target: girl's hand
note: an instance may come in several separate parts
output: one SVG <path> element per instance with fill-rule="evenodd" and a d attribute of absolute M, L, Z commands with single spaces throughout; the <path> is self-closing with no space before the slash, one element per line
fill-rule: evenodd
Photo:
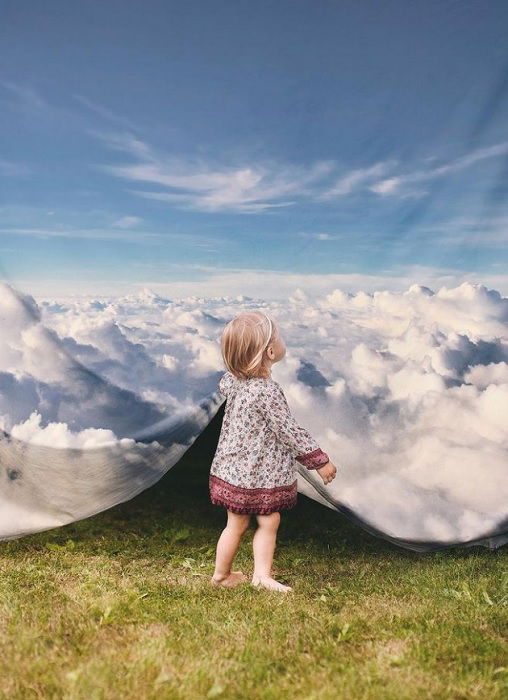
<path fill-rule="evenodd" d="M 335 478 L 337 470 L 334 464 L 330 460 L 324 465 L 316 470 L 320 475 L 325 485 L 332 481 Z"/>

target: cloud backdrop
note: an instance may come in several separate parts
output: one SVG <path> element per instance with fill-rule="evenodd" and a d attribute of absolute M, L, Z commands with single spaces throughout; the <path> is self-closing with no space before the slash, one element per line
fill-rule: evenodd
<path fill-rule="evenodd" d="M 0 303 L 6 330 L 0 347 L 1 381 L 0 426 L 8 436 L 35 449 L 39 446 L 58 451 L 76 447 L 90 469 L 90 483 L 81 481 L 79 490 L 64 485 L 68 517 L 74 518 L 73 497 L 80 503 L 85 493 L 89 509 L 95 496 L 107 503 L 107 493 L 86 452 L 100 447 L 130 454 L 149 444 L 161 459 L 161 444 L 181 455 L 203 429 L 222 402 L 216 384 L 224 370 L 220 353 L 220 334 L 225 323 L 242 310 L 264 308 L 280 325 L 288 350 L 283 362 L 274 365 L 273 376 L 283 386 L 297 421 L 308 428 L 339 468 L 338 477 L 324 490 L 318 477 L 298 468 L 300 491 L 331 507 L 346 507 L 362 521 L 391 537 L 424 543 L 458 543 L 507 532 L 508 471 L 508 298 L 481 285 L 464 284 L 456 288 L 431 289 L 414 284 L 403 293 L 384 292 L 348 294 L 339 289 L 318 298 L 296 289 L 288 303 L 260 299 L 223 297 L 166 299 L 146 289 L 139 294 L 101 300 L 36 300 L 5 285 L 1 288 Z M 27 453 L 16 482 L 21 495 L 24 478 L 30 478 L 31 489 L 47 488 L 52 478 L 60 483 L 69 465 L 58 457 L 59 470 L 41 471 L 37 479 Z M 4 505 L 4 534 L 16 529 L 17 497 L 11 493 Z M 132 486 L 119 465 L 111 477 L 113 498 Z M 142 459 L 136 470 L 138 483 L 159 478 L 172 464 L 169 459 L 155 477 Z M 184 440 L 176 440 L 175 428 L 185 433 Z"/>

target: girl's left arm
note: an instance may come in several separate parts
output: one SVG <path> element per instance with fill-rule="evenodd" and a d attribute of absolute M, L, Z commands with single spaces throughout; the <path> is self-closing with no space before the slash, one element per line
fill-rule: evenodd
<path fill-rule="evenodd" d="M 257 397 L 256 408 L 261 414 L 272 431 L 276 434 L 279 441 L 296 453 L 295 458 L 308 469 L 318 469 L 329 461 L 328 455 L 321 449 L 319 445 L 308 431 L 297 423 L 291 412 L 282 388 L 277 383 L 273 383 Z"/>

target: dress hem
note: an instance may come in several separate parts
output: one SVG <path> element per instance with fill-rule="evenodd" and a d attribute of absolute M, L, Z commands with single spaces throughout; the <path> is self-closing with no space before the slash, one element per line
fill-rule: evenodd
<path fill-rule="evenodd" d="M 250 488 L 233 485 L 217 476 L 210 474 L 209 481 L 209 493 L 212 504 L 224 506 L 233 512 L 244 514 L 250 513 L 259 514 L 267 514 L 293 508 L 297 502 L 297 480 L 289 484 L 270 487 L 262 487 Z"/>
<path fill-rule="evenodd" d="M 276 508 L 275 509 L 254 507 L 238 507 L 216 498 L 211 497 L 211 502 L 213 505 L 222 506 L 235 513 L 240 514 L 253 514 L 268 515 L 274 512 L 279 512 L 282 510 L 288 510 L 293 508 L 296 506 L 296 502 L 290 505 L 283 505 Z"/>

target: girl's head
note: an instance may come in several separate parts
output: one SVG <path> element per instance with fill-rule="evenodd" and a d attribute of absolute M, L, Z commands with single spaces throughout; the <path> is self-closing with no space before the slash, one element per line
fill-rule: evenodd
<path fill-rule="evenodd" d="M 270 377 L 271 364 L 278 361 L 284 357 L 286 349 L 276 324 L 262 312 L 258 311 L 243 312 L 230 321 L 225 327 L 221 339 L 221 348 L 223 360 L 227 369 L 238 378 L 245 379 L 252 377 Z"/>

